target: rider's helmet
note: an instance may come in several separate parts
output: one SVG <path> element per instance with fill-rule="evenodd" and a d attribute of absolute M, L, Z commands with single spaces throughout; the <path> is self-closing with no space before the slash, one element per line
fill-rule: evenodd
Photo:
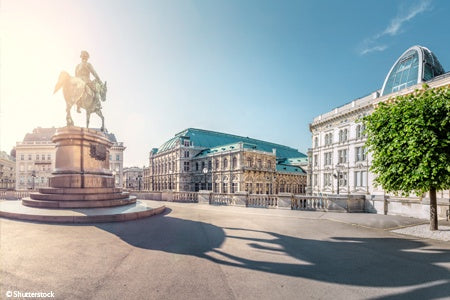
<path fill-rule="evenodd" d="M 81 53 L 80 58 L 84 58 L 88 59 L 89 57 L 89 53 L 86 51 L 85 50 L 81 51 Z"/>

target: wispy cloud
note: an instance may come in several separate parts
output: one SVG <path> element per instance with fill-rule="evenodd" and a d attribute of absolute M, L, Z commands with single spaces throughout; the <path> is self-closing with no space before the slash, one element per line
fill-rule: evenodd
<path fill-rule="evenodd" d="M 414 5 L 410 5 L 407 9 L 399 9 L 397 16 L 392 19 L 389 24 L 382 32 L 378 33 L 373 36 L 366 39 L 361 43 L 359 52 L 361 56 L 371 52 L 378 52 L 386 50 L 389 47 L 385 44 L 383 45 L 379 45 L 379 40 L 386 36 L 395 36 L 402 32 L 401 30 L 404 23 L 409 21 L 418 15 L 426 11 L 431 9 L 431 0 L 422 0 Z"/>
<path fill-rule="evenodd" d="M 366 47 L 366 48 L 361 50 L 360 53 L 362 55 L 364 55 L 371 52 L 381 52 L 387 49 L 387 45 L 378 45 L 380 46 Z"/>

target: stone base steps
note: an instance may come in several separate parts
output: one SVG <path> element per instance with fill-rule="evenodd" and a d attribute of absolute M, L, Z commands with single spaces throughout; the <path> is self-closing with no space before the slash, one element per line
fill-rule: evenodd
<path fill-rule="evenodd" d="M 134 220 L 144 218 L 163 213 L 166 207 L 164 206 L 153 208 L 144 200 L 140 200 L 134 203 L 119 207 L 99 208 L 62 209 L 54 209 L 30 207 L 22 205 L 21 201 L 6 201 L 0 201 L 0 217 L 8 218 L 17 220 L 32 221 L 48 223 L 85 223 L 108 222 L 114 222 Z"/>
<path fill-rule="evenodd" d="M 92 208 L 111 207 L 123 205 L 131 204 L 136 202 L 136 197 L 132 196 L 127 197 L 119 199 L 95 200 L 58 200 L 32 199 L 29 197 L 22 199 L 22 204 L 26 206 L 32 207 L 43 208 Z"/>

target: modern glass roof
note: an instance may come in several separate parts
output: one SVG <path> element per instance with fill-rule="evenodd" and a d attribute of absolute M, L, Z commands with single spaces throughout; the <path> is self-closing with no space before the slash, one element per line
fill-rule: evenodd
<path fill-rule="evenodd" d="M 189 128 L 177 134 L 171 139 L 164 143 L 158 150 L 159 153 L 172 149 L 177 145 L 177 143 L 184 139 L 189 139 L 191 143 L 194 147 L 209 149 L 215 148 L 221 146 L 227 146 L 241 142 L 246 144 L 250 144 L 255 146 L 257 150 L 268 152 L 272 152 L 272 149 L 276 149 L 276 154 L 277 158 L 290 158 L 294 157 L 297 158 L 306 157 L 306 155 L 293 148 L 286 146 L 246 137 L 223 133 L 193 128 Z"/>
<path fill-rule="evenodd" d="M 439 62 L 437 58 L 428 48 L 420 46 L 413 46 L 404 52 L 391 68 L 384 82 L 381 94 L 383 96 L 403 89 L 431 79 L 445 73 L 445 72 L 442 66 Z"/>

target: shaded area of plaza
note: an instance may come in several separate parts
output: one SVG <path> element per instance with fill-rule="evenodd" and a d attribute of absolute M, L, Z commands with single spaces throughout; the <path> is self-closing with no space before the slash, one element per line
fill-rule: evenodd
<path fill-rule="evenodd" d="M 424 239 L 414 239 L 388 232 L 379 224 L 384 216 L 368 215 L 373 221 L 359 226 L 346 221 L 345 216 L 338 220 L 323 219 L 324 214 L 307 212 L 201 206 L 194 204 L 174 204 L 169 204 L 165 214 L 131 222 L 65 226 L 1 220 L 2 270 L 2 294 L 7 290 L 53 290 L 58 298 L 190 298 L 294 298 L 302 297 L 360 299 L 365 298 L 408 299 L 445 297 L 450 295 L 449 268 L 450 246 L 446 243 Z M 356 215 L 356 220 L 364 215 Z"/>

